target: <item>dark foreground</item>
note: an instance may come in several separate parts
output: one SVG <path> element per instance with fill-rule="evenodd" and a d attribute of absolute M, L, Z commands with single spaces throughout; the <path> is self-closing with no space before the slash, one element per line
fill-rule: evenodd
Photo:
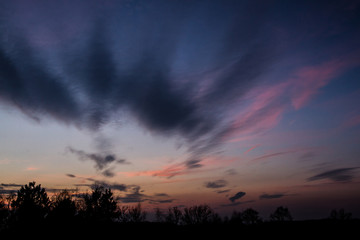
<path fill-rule="evenodd" d="M 118 223 L 114 222 L 104 223 L 97 222 L 87 223 L 83 222 L 79 223 L 74 222 L 62 223 L 39 223 L 35 224 L 30 222 L 27 223 L 17 224 L 1 230 L 0 238 L 5 240 L 5 237 L 28 238 L 64 238 L 71 239 L 80 237 L 83 239 L 88 237 L 105 239 L 106 238 L 147 238 L 166 239 L 189 238 L 206 239 L 210 238 L 231 239 L 257 238 L 294 239 L 307 239 L 316 237 L 322 239 L 330 238 L 347 239 L 354 239 L 358 236 L 360 228 L 360 220 L 356 219 L 355 220 L 345 221 L 321 220 L 282 222 L 265 222 L 254 225 L 247 225 L 228 223 L 218 223 L 180 226 L 171 224 L 151 222 L 135 223 Z"/>

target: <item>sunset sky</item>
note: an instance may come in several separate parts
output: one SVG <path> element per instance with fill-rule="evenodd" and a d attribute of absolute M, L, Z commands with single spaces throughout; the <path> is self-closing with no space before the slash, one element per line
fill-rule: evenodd
<path fill-rule="evenodd" d="M 266 217 L 279 205 L 287 206 L 295 219 L 327 217 L 333 208 L 344 208 L 360 218 L 360 1 L 256 1 L 204 0 L 98 1 L 0 0 L 0 193 L 6 194 L 31 181 L 39 183 L 51 193 L 65 188 L 85 192 L 95 183 L 111 187 L 120 203 L 129 204 L 141 202 L 146 210 L 206 203 L 222 215 L 252 207 Z"/>

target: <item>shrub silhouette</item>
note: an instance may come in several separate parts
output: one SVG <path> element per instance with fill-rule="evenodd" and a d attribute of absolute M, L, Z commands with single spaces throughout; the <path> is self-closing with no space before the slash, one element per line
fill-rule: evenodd
<path fill-rule="evenodd" d="M 275 212 L 270 215 L 270 220 L 273 221 L 283 222 L 286 221 L 292 221 L 293 219 L 288 208 L 286 208 L 282 206 L 279 206 L 275 211 Z"/>
<path fill-rule="evenodd" d="M 15 214 L 16 218 L 20 221 L 40 221 L 44 219 L 49 210 L 50 206 L 50 200 L 44 188 L 41 187 L 41 184 L 38 185 L 34 182 L 30 182 L 29 184 L 21 187 L 17 194 L 16 199 L 12 201 L 11 205 L 15 210 Z"/>

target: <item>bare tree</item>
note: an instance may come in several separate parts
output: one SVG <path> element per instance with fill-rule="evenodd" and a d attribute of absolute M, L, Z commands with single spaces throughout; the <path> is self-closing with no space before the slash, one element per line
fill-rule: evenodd
<path fill-rule="evenodd" d="M 190 225 L 203 224 L 211 222 L 212 217 L 214 214 L 213 210 L 207 205 L 197 205 L 190 207 L 186 207 L 183 214 L 182 219 L 185 224 Z"/>
<path fill-rule="evenodd" d="M 124 223 L 129 222 L 137 223 L 145 221 L 147 213 L 144 211 L 143 211 L 140 203 L 139 203 L 135 206 L 130 206 L 132 207 L 127 206 L 123 206 L 119 208 L 119 221 Z"/>
<path fill-rule="evenodd" d="M 176 225 L 179 225 L 182 217 L 183 215 L 182 211 L 177 207 L 176 206 L 174 207 L 169 207 L 168 210 L 168 215 L 166 217 L 166 222 Z"/>

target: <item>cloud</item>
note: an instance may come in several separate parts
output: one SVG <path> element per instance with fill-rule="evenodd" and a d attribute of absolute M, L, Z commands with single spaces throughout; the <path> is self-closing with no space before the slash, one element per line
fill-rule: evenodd
<path fill-rule="evenodd" d="M 17 184 L 11 183 L 7 184 L 5 183 L 1 183 L 0 186 L 0 194 L 11 194 L 16 193 L 19 189 L 25 185 L 26 184 Z M 55 188 L 47 188 L 45 187 L 46 192 L 53 193 L 62 192 L 60 191 L 66 190 L 75 192 L 78 189 L 73 189 Z"/>
<path fill-rule="evenodd" d="M 288 196 L 282 193 L 277 193 L 279 194 L 263 194 L 259 196 L 259 199 L 274 199 L 281 198 L 285 196 Z"/>
<path fill-rule="evenodd" d="M 67 174 L 65 175 L 71 178 L 75 178 L 77 177 L 73 174 Z"/>
<path fill-rule="evenodd" d="M 228 175 L 232 176 L 237 174 L 237 171 L 234 169 L 229 169 L 225 171 L 225 174 Z"/>
<path fill-rule="evenodd" d="M 21 186 L 22 186 L 24 185 L 11 183 L 6 184 L 8 183 L 1 183 L 0 186 L 0 194 L 12 194 L 16 193 Z"/>
<path fill-rule="evenodd" d="M 118 196 L 117 199 L 124 203 L 137 203 L 142 202 L 148 199 L 146 195 L 141 193 L 140 191 L 140 187 L 139 186 L 135 186 L 130 189 L 130 193 L 125 194 L 125 196 Z"/>
<path fill-rule="evenodd" d="M 116 175 L 111 169 L 107 169 L 103 171 L 102 170 L 101 174 L 106 177 L 114 177 Z"/>
<path fill-rule="evenodd" d="M 228 199 L 233 203 L 237 200 L 243 197 L 243 195 L 244 197 L 246 193 L 244 192 L 239 192 L 237 193 L 233 196 Z"/>
<path fill-rule="evenodd" d="M 151 199 L 150 201 L 149 199 L 149 203 L 154 204 L 160 204 L 167 203 L 171 203 L 177 199 L 169 199 L 159 200 L 155 200 Z"/>
<path fill-rule="evenodd" d="M 251 203 L 255 202 L 255 200 L 249 200 L 247 201 L 235 202 L 228 204 L 223 204 L 220 206 L 225 207 L 232 207 L 244 204 Z"/>
<path fill-rule="evenodd" d="M 331 180 L 335 182 L 347 182 L 351 181 L 354 177 L 353 173 L 352 175 L 351 173 L 355 170 L 360 168 L 358 167 L 354 167 L 350 168 L 340 168 L 323 172 L 321 173 L 308 178 L 307 181 L 316 181 L 318 180 L 327 179 Z"/>
<path fill-rule="evenodd" d="M 78 156 L 80 160 L 84 161 L 89 160 L 94 161 L 95 163 L 95 169 L 99 171 L 102 171 L 101 174 L 107 177 L 113 177 L 115 174 L 112 170 L 108 169 L 103 170 L 105 168 L 112 163 L 121 164 L 129 164 L 129 162 L 124 159 L 119 159 L 113 154 L 93 153 L 87 153 L 84 151 L 75 149 L 71 147 L 67 147 L 67 150 L 72 153 Z"/>
<path fill-rule="evenodd" d="M 165 193 L 155 193 L 154 196 L 157 197 L 169 197 L 169 195 Z"/>
<path fill-rule="evenodd" d="M 185 165 L 187 169 L 190 169 L 199 168 L 203 166 L 204 165 L 200 164 L 201 160 L 197 159 L 191 159 L 193 160 L 189 160 L 185 161 Z"/>
<path fill-rule="evenodd" d="M 229 192 L 230 190 L 231 189 L 227 189 L 225 190 L 221 190 L 216 192 L 216 193 L 220 194 Z"/>
<path fill-rule="evenodd" d="M 3 187 L 20 187 L 24 185 L 11 183 L 9 184 L 1 183 L 0 186 Z"/>
<path fill-rule="evenodd" d="M 259 19 L 245 10 L 241 4 L 235 3 L 228 6 L 215 1 L 208 3 L 193 3 L 181 4 L 176 2 L 162 3 L 140 3 L 142 10 L 141 16 L 134 10 L 135 6 L 126 6 L 121 2 L 114 4 L 111 9 L 94 2 L 90 5 L 99 11 L 92 11 L 86 4 L 78 2 L 73 4 L 46 3 L 43 7 L 28 6 L 26 13 L 17 2 L 7 2 L 0 12 L 0 24 L 2 31 L 8 33 L 0 37 L 0 101 L 18 109 L 31 118 L 39 122 L 49 118 L 65 124 L 95 130 L 121 117 L 120 113 L 131 116 L 144 128 L 155 134 L 181 137 L 189 146 L 189 152 L 194 152 L 196 156 L 220 144 L 231 120 L 225 118 L 235 101 L 245 94 L 271 65 L 273 44 L 256 37 L 261 33 L 261 24 L 250 27 L 239 19 L 239 10 L 250 19 L 245 22 L 262 23 Z M 213 14 L 214 10 L 223 16 L 214 21 Z M 134 15 L 125 13 L 125 9 L 133 11 Z M 188 167 L 200 167 L 197 163 Z M 246 6 L 254 11 L 252 4 Z M 206 39 L 206 44 L 198 39 Z M 72 24 L 62 24 L 66 21 Z"/>
<path fill-rule="evenodd" d="M 259 157 L 252 159 L 252 161 L 256 161 L 265 160 L 269 158 L 271 158 L 277 156 L 283 155 L 296 152 L 297 151 L 299 150 L 293 150 L 289 151 L 277 152 L 275 153 L 263 155 Z"/>
<path fill-rule="evenodd" d="M 218 180 L 211 182 L 207 182 L 204 184 L 206 188 L 221 188 L 226 186 L 227 185 L 227 181 L 223 180 Z"/>
<path fill-rule="evenodd" d="M 285 50 L 298 52 L 299 40 L 288 37 L 285 45 L 283 38 L 268 25 L 275 26 L 284 33 L 293 33 L 293 24 L 289 19 L 303 9 L 297 9 L 274 18 L 267 4 L 259 5 L 253 2 L 234 1 L 226 5 L 219 1 L 189 2 L 185 4 L 175 1 L 160 1 L 125 3 L 121 1 L 114 3 L 109 7 L 95 1 L 88 4 L 80 1 L 75 3 L 42 2 L 41 6 L 23 5 L 16 1 L 6 1 L 0 10 L 0 26 L 3 33 L 0 37 L 0 102 L 18 109 L 30 118 L 38 122 L 48 118 L 65 124 L 98 131 L 102 126 L 129 116 L 142 127 L 154 134 L 179 138 L 186 143 L 190 162 L 215 149 L 234 134 L 246 135 L 260 132 L 276 126 L 289 105 L 298 110 L 309 102 L 319 90 L 350 67 L 359 64 L 357 57 L 336 54 L 336 60 L 327 56 L 320 59 L 310 56 L 311 60 L 321 62 L 317 65 L 296 66 L 290 74 L 271 86 L 266 86 L 262 81 L 268 82 L 267 74 L 284 62 L 284 45 L 289 48 Z M 334 21 L 324 22 L 322 28 L 313 27 L 323 33 L 334 24 L 346 23 L 346 21 L 336 21 L 326 10 L 323 14 Z M 249 94 L 259 86 L 264 86 L 261 92 L 253 97 L 253 101 L 247 106 Z M 295 31 L 300 30 L 300 34 L 288 34 L 308 37 L 308 27 L 296 26 Z M 347 25 L 347 33 L 357 32 L 357 28 Z M 196 168 L 202 165 L 198 162 L 187 167 Z M 353 51 L 354 47 L 349 44 L 347 51 Z M 343 17 L 350 15 L 340 11 Z M 338 41 L 346 40 L 339 37 Z M 315 30 L 315 35 L 321 39 Z"/>

